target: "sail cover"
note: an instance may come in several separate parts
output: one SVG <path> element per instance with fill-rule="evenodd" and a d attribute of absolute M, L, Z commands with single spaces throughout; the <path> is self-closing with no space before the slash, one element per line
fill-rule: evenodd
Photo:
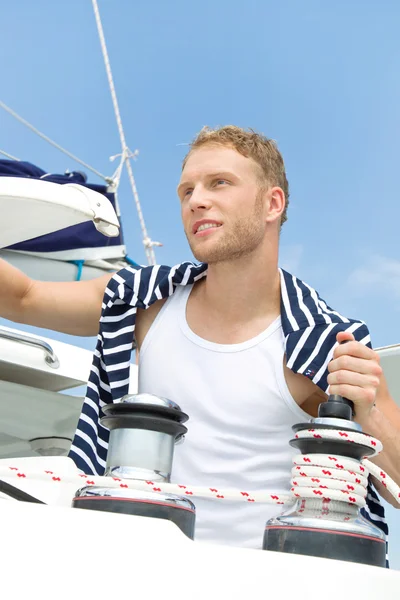
<path fill-rule="evenodd" d="M 92 222 L 86 222 L 81 224 L 70 226 L 56 232 L 41 236 L 8 247 L 8 249 L 38 256 L 65 261 L 93 261 L 124 260 L 126 256 L 126 250 L 123 239 L 122 227 L 118 237 L 107 237 L 98 232 Z M 63 174 L 56 174 L 48 173 L 30 162 L 7 160 L 0 160 L 0 176 L 7 176 L 40 179 L 59 184 L 75 183 L 81 185 L 104 195 L 112 204 L 119 218 L 115 194 L 105 185 L 87 183 L 86 174 L 79 171 L 67 172 Z"/>

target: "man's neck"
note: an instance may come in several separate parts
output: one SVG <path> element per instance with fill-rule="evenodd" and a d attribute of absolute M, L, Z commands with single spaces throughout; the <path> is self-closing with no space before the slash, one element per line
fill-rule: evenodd
<path fill-rule="evenodd" d="M 211 312 L 216 316 L 220 314 L 224 321 L 240 322 L 249 318 L 256 318 L 270 315 L 278 316 L 280 312 L 280 279 L 277 262 L 277 258 L 272 260 L 266 261 L 264 257 L 258 259 L 248 256 L 233 261 L 209 265 L 205 281 L 199 286 L 198 295 L 200 302 Z"/>

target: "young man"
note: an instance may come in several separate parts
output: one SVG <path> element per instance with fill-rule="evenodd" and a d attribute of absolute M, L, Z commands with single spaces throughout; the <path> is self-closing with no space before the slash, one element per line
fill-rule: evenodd
<path fill-rule="evenodd" d="M 274 143 L 259 134 L 230 126 L 213 131 L 203 130 L 192 145 L 184 163 L 178 190 L 185 233 L 192 251 L 200 265 L 185 263 L 176 267 L 147 267 L 136 273 L 126 269 L 113 276 L 87 282 L 57 284 L 32 281 L 2 262 L 0 274 L 0 313 L 9 319 L 79 335 L 97 335 L 100 315 L 100 334 L 85 402 L 70 455 L 83 471 L 102 473 L 105 463 L 108 435 L 98 422 L 102 404 L 120 399 L 128 390 L 127 375 L 133 335 L 139 347 L 139 391 L 163 395 L 177 402 L 190 418 L 185 444 L 176 448 L 172 478 L 177 483 L 256 490 L 288 491 L 293 450 L 288 443 L 292 435 L 291 426 L 315 416 L 318 405 L 327 398 L 326 392 L 341 394 L 355 403 L 355 418 L 367 432 L 382 440 L 385 448 L 376 461 L 399 483 L 400 413 L 388 391 L 376 353 L 371 349 L 366 324 L 342 316 L 329 308 L 311 287 L 278 268 L 279 233 L 286 216 L 289 195 L 283 160 Z M 260 548 L 265 520 L 281 512 L 279 507 L 197 500 L 197 539 Z M 367 516 L 372 511 L 382 523 L 383 510 L 371 488 Z M 391 501 L 382 488 L 380 493 Z"/>

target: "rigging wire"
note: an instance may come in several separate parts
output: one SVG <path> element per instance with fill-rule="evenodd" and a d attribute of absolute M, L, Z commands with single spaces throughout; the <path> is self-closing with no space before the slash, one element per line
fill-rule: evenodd
<path fill-rule="evenodd" d="M 2 150 L 0 150 L 0 154 L 3 155 L 12 160 L 20 162 L 20 159 L 19 159 L 8 153 Z"/>
<path fill-rule="evenodd" d="M 64 148 L 47 136 L 40 131 L 0 100 L 0 107 L 17 120 L 36 134 L 40 137 L 72 159 L 83 166 L 90 171 L 105 181 L 109 184 L 113 184 L 112 178 L 106 176 L 80 159 L 76 156 Z"/>

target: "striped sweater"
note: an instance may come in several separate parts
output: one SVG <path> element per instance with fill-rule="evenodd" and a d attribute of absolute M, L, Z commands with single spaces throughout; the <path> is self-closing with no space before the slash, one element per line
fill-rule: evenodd
<path fill-rule="evenodd" d="M 84 403 L 70 452 L 70 456 L 79 468 L 86 473 L 103 475 L 105 469 L 109 431 L 98 422 L 103 415 L 102 409 L 106 404 L 119 401 L 129 390 L 129 371 L 135 331 L 136 312 L 138 308 L 145 309 L 158 300 L 170 297 L 179 286 L 192 284 L 207 275 L 207 265 L 186 262 L 172 268 L 165 266 L 146 267 L 139 269 L 125 268 L 114 275 L 106 288 L 103 301 L 99 332 Z M 339 331 L 350 331 L 357 341 L 371 347 L 369 331 L 364 322 L 348 318 L 329 307 L 313 288 L 280 268 L 281 296 L 281 316 L 288 368 L 309 378 L 324 391 L 328 391 L 328 366 L 337 343 L 336 336 Z M 367 497 L 367 505 L 362 511 L 364 516 L 388 534 L 383 506 L 370 484 Z"/>

